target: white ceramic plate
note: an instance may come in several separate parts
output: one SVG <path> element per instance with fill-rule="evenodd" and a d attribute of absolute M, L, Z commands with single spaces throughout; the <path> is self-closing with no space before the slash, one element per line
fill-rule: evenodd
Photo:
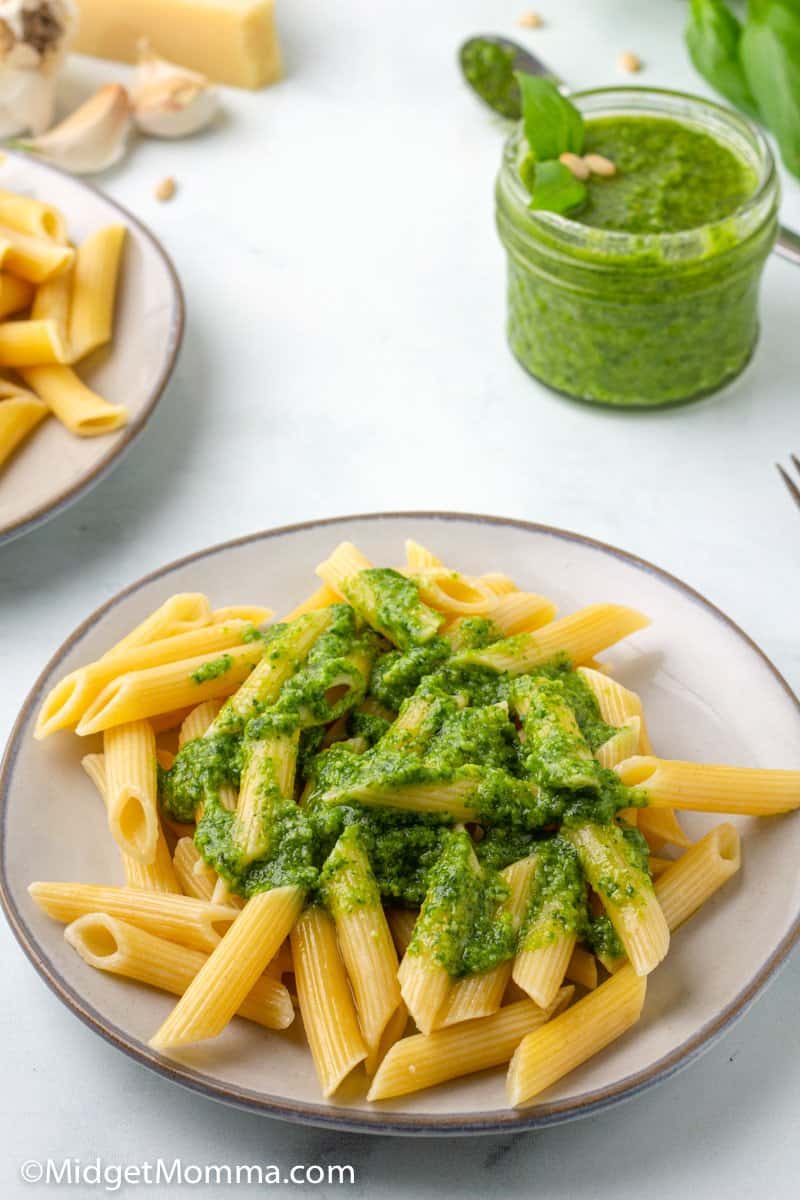
<path fill-rule="evenodd" d="M 281 1036 L 235 1021 L 218 1040 L 166 1058 L 153 1053 L 145 1043 L 172 1006 L 170 998 L 89 969 L 66 944 L 60 926 L 40 913 L 25 891 L 31 879 L 123 882 L 116 849 L 104 830 L 99 802 L 78 761 L 98 741 L 60 734 L 39 745 L 31 734 L 40 699 L 63 673 L 96 657 L 174 591 L 207 591 L 216 605 L 256 601 L 286 612 L 314 587 L 313 567 L 343 538 L 353 539 L 376 563 L 402 562 L 403 538 L 411 535 L 464 571 L 503 570 L 522 586 L 551 595 L 564 612 L 594 601 L 617 601 L 641 608 L 653 617 L 653 626 L 604 656 L 621 680 L 642 694 L 655 747 L 664 756 L 758 766 L 800 767 L 800 706 L 773 666 L 731 621 L 687 586 L 644 561 L 574 534 L 508 520 L 441 514 L 394 514 L 344 518 L 273 531 L 216 547 L 164 568 L 121 593 L 88 618 L 49 663 L 22 708 L 0 773 L 2 901 L 17 938 L 50 987 L 92 1028 L 145 1065 L 208 1096 L 288 1119 L 382 1132 L 459 1134 L 532 1128 L 594 1112 L 654 1085 L 694 1058 L 741 1015 L 784 960 L 800 934 L 800 818 L 742 819 L 744 869 L 675 937 L 668 959 L 650 978 L 643 1020 L 627 1036 L 550 1091 L 536 1107 L 515 1113 L 504 1106 L 503 1071 L 487 1073 L 396 1101 L 367 1107 L 356 1088 L 333 1103 L 322 1102 L 310 1058 L 297 1030 Z M 696 835 L 714 821 L 690 814 L 685 825 Z"/>
<path fill-rule="evenodd" d="M 97 352 L 78 369 L 87 384 L 111 402 L 124 404 L 130 412 L 129 423 L 122 429 L 100 437 L 80 438 L 70 433 L 54 418 L 47 418 L 20 447 L 0 473 L 0 543 L 25 533 L 69 505 L 100 481 L 142 432 L 172 373 L 183 335 L 184 307 L 180 285 L 172 263 L 152 234 L 127 211 L 87 184 L 59 170 L 25 156 L 6 153 L 0 167 L 0 187 L 55 204 L 65 215 L 71 240 L 78 242 L 104 224 L 123 223 L 128 229 L 115 316 L 115 334 L 111 347 Z"/>

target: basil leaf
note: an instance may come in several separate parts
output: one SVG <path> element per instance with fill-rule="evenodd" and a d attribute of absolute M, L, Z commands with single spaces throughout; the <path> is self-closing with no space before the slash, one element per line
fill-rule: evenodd
<path fill-rule="evenodd" d="M 741 40 L 741 57 L 748 82 L 764 121 L 776 138 L 786 167 L 800 177 L 800 3 L 796 0 L 749 0 L 747 19 Z"/>
<path fill-rule="evenodd" d="M 526 139 L 536 160 L 558 159 L 559 155 L 567 151 L 580 154 L 583 148 L 584 134 L 584 124 L 582 114 L 566 97 L 562 96 L 552 81 L 541 77 L 515 72 L 521 93 L 523 124 Z"/>
<path fill-rule="evenodd" d="M 535 163 L 533 172 L 527 171 L 526 185 L 531 193 L 529 209 L 555 212 L 563 215 L 584 203 L 588 194 L 584 183 L 577 179 L 564 164 L 555 159 Z"/>
<path fill-rule="evenodd" d="M 694 66 L 707 82 L 738 108 L 754 117 L 758 117 L 758 110 L 740 58 L 741 23 L 723 0 L 691 0 L 689 22 L 685 31 L 685 41 Z"/>

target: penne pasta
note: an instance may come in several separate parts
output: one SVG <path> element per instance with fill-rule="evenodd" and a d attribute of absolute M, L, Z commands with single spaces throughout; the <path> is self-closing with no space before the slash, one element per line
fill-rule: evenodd
<path fill-rule="evenodd" d="M 500 597 L 491 614 L 492 622 L 499 630 L 503 637 L 509 637 L 521 633 L 533 632 L 554 620 L 557 612 L 556 606 L 548 599 L 537 594 L 513 591 Z"/>
<path fill-rule="evenodd" d="M 425 603 L 438 612 L 446 615 L 483 616 L 493 612 L 498 603 L 495 593 L 478 579 L 472 579 L 441 566 L 416 569 L 410 577 L 418 587 L 420 596 Z"/>
<path fill-rule="evenodd" d="M 304 893 L 299 887 L 287 886 L 259 893 L 249 900 L 196 975 L 168 1017 L 150 1041 L 152 1048 L 163 1050 L 188 1044 L 217 1036 L 226 1026 L 280 947 L 302 908 Z"/>
<path fill-rule="evenodd" d="M 213 623 L 213 617 L 207 597 L 200 593 L 179 593 L 169 598 L 130 632 L 111 647 L 103 657 L 106 658 L 138 646 L 176 636 Z"/>
<path fill-rule="evenodd" d="M 191 837 L 183 836 L 176 843 L 173 859 L 174 872 L 179 882 L 181 890 L 187 895 L 210 902 L 212 898 L 217 880 L 216 872 L 204 862 Z"/>
<path fill-rule="evenodd" d="M 152 935 L 137 927 L 101 913 L 92 913 L 79 918 L 65 928 L 65 938 L 86 963 L 99 970 L 119 975 L 176 995 L 183 995 L 208 959 L 208 955 Z M 290 994 L 280 981 L 266 974 L 259 977 L 239 1005 L 235 1014 L 270 1029 L 286 1029 L 295 1018 Z"/>
<path fill-rule="evenodd" d="M 482 650 L 466 651 L 457 656 L 457 662 L 467 665 L 483 666 L 498 672 L 506 672 L 513 676 L 524 674 L 559 657 L 565 657 L 573 664 L 580 664 L 592 658 L 598 653 L 649 624 L 649 619 L 635 610 L 612 604 L 595 604 L 565 617 L 550 622 L 534 633 L 523 633 Z"/>
<path fill-rule="evenodd" d="M 655 884 L 656 895 L 670 929 L 674 930 L 691 916 L 729 879 L 740 869 L 741 857 L 739 833 L 734 826 L 726 823 L 715 827 L 659 875 Z"/>
<path fill-rule="evenodd" d="M 128 423 L 128 410 L 122 405 L 111 404 L 87 387 L 70 366 L 54 364 L 65 361 L 56 357 L 31 358 L 33 351 L 20 351 L 22 357 L 11 363 L 9 356 L 17 353 L 4 349 L 5 332 L 11 325 L 0 325 L 0 364 L 5 362 L 20 368 L 20 373 L 32 391 L 44 401 L 56 417 L 72 432 L 83 437 L 99 436 L 113 431 Z M 17 325 L 36 325 L 56 331 L 57 327 L 53 321 L 40 322 L 16 322 Z M 56 338 L 58 333 L 50 333 L 50 338 Z"/>
<path fill-rule="evenodd" d="M 638 717 L 633 716 L 628 718 L 628 723 L 598 748 L 594 755 L 603 768 L 609 769 L 638 751 L 640 734 L 640 721 Z"/>
<path fill-rule="evenodd" d="M 122 253 L 127 231 L 125 225 L 111 225 L 96 231 L 81 243 L 75 261 L 72 300 L 69 323 L 69 343 L 74 361 L 78 361 L 111 339 L 117 283 Z"/>
<path fill-rule="evenodd" d="M 693 763 L 660 759 L 650 756 L 636 756 L 619 764 L 615 769 L 623 783 L 632 788 L 641 803 L 657 808 L 764 816 L 788 812 L 800 807 L 800 770 L 776 770 Z"/>
<path fill-rule="evenodd" d="M 598 984 L 597 962 L 593 954 L 579 946 L 575 946 L 564 976 L 571 981 L 584 987 L 588 990 L 593 990 Z"/>
<path fill-rule="evenodd" d="M 104 748 L 106 783 L 106 799 L 109 827 L 113 837 L 124 854 L 144 865 L 154 863 L 160 829 L 158 816 L 156 747 L 155 736 L 149 723 L 144 720 L 114 727 L 104 733 Z"/>
<path fill-rule="evenodd" d="M 76 727 L 76 732 L 81 736 L 100 732 L 120 724 L 155 716 L 207 700 L 230 695 L 244 682 L 263 655 L 263 647 L 255 642 L 217 654 L 213 652 L 126 673 L 108 683 L 87 707 Z"/>
<path fill-rule="evenodd" d="M 38 284 L 70 268 L 75 260 L 75 251 L 68 245 L 43 237 L 37 237 L 0 222 L 0 261 L 4 271 L 21 279 Z"/>
<path fill-rule="evenodd" d="M 648 875 L 631 861 L 622 832 L 613 825 L 603 826 L 588 822 L 564 831 L 565 836 L 575 848 L 588 881 L 597 892 L 637 975 L 647 975 L 665 957 L 669 945 L 669 929 Z"/>
<path fill-rule="evenodd" d="M 556 1008 L 568 1002 L 572 989 L 565 988 L 550 1010 L 542 1010 L 527 998 L 509 1005 L 488 1016 L 441 1029 L 427 1036 L 420 1034 L 405 1038 L 396 1043 L 387 1054 L 373 1080 L 367 1097 L 369 1101 L 385 1100 L 429 1088 L 470 1073 L 501 1065 L 509 1060 L 522 1039 L 546 1023 Z"/>
<path fill-rule="evenodd" d="M 59 337 L 67 349 L 67 356 L 72 359 L 72 349 L 69 342 L 69 324 L 72 293 L 73 273 L 70 269 L 39 285 L 36 289 L 32 304 L 30 316 L 32 320 L 53 321 L 57 328 Z"/>
<path fill-rule="evenodd" d="M 366 1060 L 367 1050 L 359 1026 L 344 967 L 339 952 L 333 919 L 320 906 L 311 906 L 301 915 L 291 931 L 291 947 L 298 1000 L 306 1034 L 323 1095 L 330 1097 L 358 1064 Z"/>
<path fill-rule="evenodd" d="M 34 299 L 35 289 L 33 285 L 6 273 L 0 273 L 0 320 L 30 307 Z"/>
<path fill-rule="evenodd" d="M 577 668 L 578 673 L 594 695 L 599 707 L 602 719 L 611 726 L 620 727 L 627 725 L 632 717 L 638 718 L 640 731 L 640 750 L 644 753 L 651 753 L 650 741 L 645 721 L 641 699 L 636 693 L 626 688 L 606 674 L 589 664 Z"/>
<path fill-rule="evenodd" d="M 30 435 L 49 413 L 49 408 L 32 393 L 0 380 L 0 468 L 7 461 L 26 438 Z"/>
<path fill-rule="evenodd" d="M 5 189 L 0 189 L 0 225 L 13 229 L 38 239 L 47 239 L 64 245 L 67 241 L 67 229 L 64 217 L 56 207 L 25 195 L 21 195 Z"/>
<path fill-rule="evenodd" d="M 76 883 L 36 882 L 29 886 L 29 893 L 38 906 L 52 918 L 66 924 L 88 913 L 102 912 L 132 924 L 155 935 L 188 947 L 205 951 L 213 951 L 238 914 L 238 910 L 210 904 L 190 897 L 151 892 L 138 889 Z"/>
<path fill-rule="evenodd" d="M 412 571 L 443 567 L 441 560 L 428 549 L 412 539 L 407 539 L 405 544 L 407 570 Z"/>
<path fill-rule="evenodd" d="M 199 737 L 204 736 L 219 712 L 222 704 L 221 700 L 217 699 L 206 701 L 192 708 L 181 724 L 179 738 L 179 749 Z"/>
<path fill-rule="evenodd" d="M 624 1033 L 639 1019 L 646 994 L 646 979 L 636 975 L 631 966 L 626 966 L 566 1011 L 524 1037 L 517 1047 L 510 1064 L 507 1079 L 507 1092 L 509 1104 L 514 1107 L 526 1105 L 564 1076 L 609 1045 Z"/>
<path fill-rule="evenodd" d="M 172 861 L 164 834 L 159 822 L 155 856 L 151 863 L 145 864 L 121 850 L 122 861 L 127 886 L 158 892 L 179 893 L 186 890 L 182 887 Z M 91 754 L 83 757 L 81 764 L 84 770 L 94 784 L 107 808 L 106 771 L 104 754 Z"/>
<path fill-rule="evenodd" d="M 361 843 L 358 827 L 351 824 L 341 835 L 325 863 L 322 874 L 322 895 L 326 907 L 334 919 L 340 951 L 354 995 L 359 1024 L 367 1052 L 365 1067 L 368 1074 L 373 1074 L 378 1064 L 382 1041 L 388 1024 L 400 1006 L 401 998 L 398 976 L 398 960 L 390 931 L 381 903 L 380 893 L 366 853 Z"/>
<path fill-rule="evenodd" d="M 58 398 L 55 387 L 47 387 L 51 397 L 43 393 L 42 380 L 47 384 L 51 377 L 49 371 L 55 372 L 55 378 L 60 378 L 60 371 L 70 371 L 67 367 L 57 366 L 68 361 L 69 351 L 54 320 L 44 320 L 22 319 L 0 323 L 0 367 L 9 367 L 19 369 L 30 389 L 58 416 L 58 412 L 50 397 Z M 26 375 L 24 371 L 32 371 L 34 375 Z M 59 405 L 63 411 L 65 406 Z"/>

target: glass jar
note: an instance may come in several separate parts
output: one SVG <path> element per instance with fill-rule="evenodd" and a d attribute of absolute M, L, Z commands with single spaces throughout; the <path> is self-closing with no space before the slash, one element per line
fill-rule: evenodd
<path fill-rule="evenodd" d="M 753 193 L 733 214 L 719 221 L 681 232 L 631 234 L 590 227 L 564 216 L 528 209 L 529 195 L 517 172 L 524 139 L 520 122 L 506 142 L 496 190 L 498 231 L 508 254 L 508 340 L 513 353 L 530 373 L 554 389 L 585 401 L 627 407 L 651 407 L 697 399 L 736 377 L 749 360 L 758 338 L 758 291 L 763 265 L 776 236 L 779 190 L 774 160 L 765 138 L 750 121 L 712 102 L 680 93 L 658 89 L 621 87 L 592 90 L 570 96 L 586 118 L 624 116 L 669 117 L 713 136 L 744 159 L 757 176 Z"/>

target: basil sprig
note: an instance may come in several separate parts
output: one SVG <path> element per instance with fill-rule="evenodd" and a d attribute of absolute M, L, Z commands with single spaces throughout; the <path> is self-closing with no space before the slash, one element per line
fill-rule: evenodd
<path fill-rule="evenodd" d="M 758 116 L 776 137 L 785 166 L 800 177 L 800 0 L 749 0 L 743 26 L 724 0 L 691 0 L 690 17 L 686 32 L 686 42 L 694 65 L 712 86 L 736 106 L 750 115 Z"/>
<path fill-rule="evenodd" d="M 523 128 L 529 152 L 520 165 L 520 176 L 531 196 L 529 208 L 564 214 L 583 204 L 587 197 L 587 189 L 558 158 L 564 153 L 581 154 L 584 142 L 584 124 L 582 114 L 558 89 L 551 80 L 518 72 L 516 76 L 521 95 Z"/>

